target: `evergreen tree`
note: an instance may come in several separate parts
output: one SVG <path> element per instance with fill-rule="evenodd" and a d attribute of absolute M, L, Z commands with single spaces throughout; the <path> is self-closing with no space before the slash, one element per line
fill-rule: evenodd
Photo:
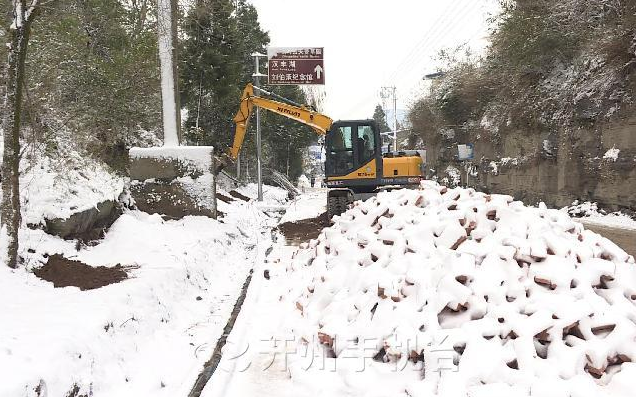
<path fill-rule="evenodd" d="M 254 63 L 252 54 L 256 52 L 262 54 L 266 54 L 266 49 L 270 42 L 269 35 L 263 31 L 258 20 L 258 13 L 254 6 L 248 3 L 244 0 L 239 0 L 237 5 L 236 18 L 236 23 L 239 33 L 242 37 L 241 45 L 242 61 L 241 65 L 240 84 L 245 84 L 252 80 L 253 68 Z"/>
<path fill-rule="evenodd" d="M 318 137 L 310 127 L 275 113 L 265 112 L 262 116 L 262 122 L 263 140 L 267 142 L 266 158 L 265 165 L 286 175 L 289 163 L 289 178 L 294 181 L 303 173 L 302 164 L 302 158 L 308 146 L 316 142 Z M 283 97 L 298 103 L 306 103 L 306 97 L 302 89 L 296 86 L 268 86 L 267 89 Z"/>
<path fill-rule="evenodd" d="M 53 6 L 42 9 L 43 17 L 35 22 L 31 55 L 27 62 L 28 83 L 25 106 L 26 118 L 37 141 L 47 141 L 62 130 L 71 131 L 73 141 L 116 168 L 123 171 L 127 164 L 127 148 L 139 144 L 140 135 L 159 132 L 161 125 L 161 108 L 156 34 L 153 26 L 136 23 L 137 29 L 132 28 L 131 15 L 120 3 L 107 0 L 60 0 Z"/>
<path fill-rule="evenodd" d="M 198 0 L 185 21 L 184 32 L 187 38 L 184 43 L 181 70 L 181 103 L 188 111 L 185 134 L 188 140 L 197 144 L 206 144 L 222 147 L 228 146 L 233 128 L 231 116 L 237 109 L 240 95 L 239 80 L 242 73 L 242 64 L 245 58 L 242 49 L 241 36 L 238 31 L 234 3 L 228 0 Z"/>
<path fill-rule="evenodd" d="M 184 23 L 185 39 L 181 68 L 182 84 L 182 105 L 187 109 L 186 136 L 191 143 L 214 145 L 222 150 L 231 144 L 234 128 L 233 118 L 239 106 L 239 100 L 245 85 L 253 80 L 254 67 L 253 52 L 265 53 L 270 37 L 260 26 L 256 9 L 244 0 L 240 0 L 235 4 L 227 0 L 198 0 Z M 316 140 L 316 136 L 310 128 L 287 118 L 262 110 L 261 124 L 263 147 L 263 166 L 285 173 L 289 162 L 290 177 L 294 178 L 302 173 L 302 156 L 307 146 Z M 242 151 L 242 156 L 250 165 L 250 174 L 255 175 L 255 118 L 253 116 Z M 262 86 L 267 90 L 299 103 L 306 103 L 304 91 L 295 86 L 268 86 L 262 81 Z"/>
<path fill-rule="evenodd" d="M 372 117 L 376 122 L 377 123 L 380 130 L 380 133 L 391 131 L 391 129 L 388 124 L 386 120 L 386 115 L 384 111 L 381 106 L 382 105 L 377 105 L 374 111 L 373 117 Z"/>

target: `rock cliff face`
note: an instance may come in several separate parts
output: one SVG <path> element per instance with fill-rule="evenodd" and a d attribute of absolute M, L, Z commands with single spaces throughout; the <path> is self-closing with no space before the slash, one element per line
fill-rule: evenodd
<path fill-rule="evenodd" d="M 551 133 L 532 126 L 501 127 L 496 135 L 488 133 L 483 125 L 473 125 L 449 134 L 441 134 L 439 139 L 425 142 L 428 152 L 430 176 L 451 183 L 459 171 L 462 185 L 466 183 L 467 171 L 466 164 L 457 160 L 457 143 L 475 143 L 475 155 L 468 173 L 468 186 L 495 193 L 509 194 L 529 204 L 543 201 L 550 206 L 567 206 L 575 200 L 597 201 L 600 207 L 612 210 L 624 210 L 636 212 L 636 105 L 626 106 L 609 120 L 579 124 L 576 128 L 565 127 Z"/>

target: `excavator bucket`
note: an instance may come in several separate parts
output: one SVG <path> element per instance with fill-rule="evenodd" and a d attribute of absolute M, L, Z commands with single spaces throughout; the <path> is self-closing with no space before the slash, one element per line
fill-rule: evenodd
<path fill-rule="evenodd" d="M 226 153 L 222 153 L 222 154 L 214 156 L 215 160 L 214 165 L 214 175 L 218 175 L 222 170 L 228 167 L 233 165 L 235 163 L 233 159 Z"/>

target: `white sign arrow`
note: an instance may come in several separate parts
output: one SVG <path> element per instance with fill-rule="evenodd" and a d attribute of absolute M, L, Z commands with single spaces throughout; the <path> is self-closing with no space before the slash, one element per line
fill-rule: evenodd
<path fill-rule="evenodd" d="M 323 69 L 320 65 L 317 65 L 314 70 L 317 76 L 317 79 L 320 79 L 322 74 L 324 70 Z"/>

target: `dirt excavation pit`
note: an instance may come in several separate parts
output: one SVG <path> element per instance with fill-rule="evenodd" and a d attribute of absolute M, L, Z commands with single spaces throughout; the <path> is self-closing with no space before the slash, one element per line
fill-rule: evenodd
<path fill-rule="evenodd" d="M 228 204 L 234 201 L 234 199 L 223 194 L 219 193 L 216 194 L 217 199 L 225 203 L 229 203 Z"/>
<path fill-rule="evenodd" d="M 248 202 L 251 200 L 250 198 L 240 193 L 235 190 L 233 190 L 228 193 L 231 195 L 231 196 L 237 199 Z"/>
<path fill-rule="evenodd" d="M 305 242 L 318 237 L 323 228 L 329 226 L 329 223 L 327 213 L 325 212 L 317 217 L 295 221 L 282 223 L 277 228 L 285 237 L 289 242 L 296 243 Z"/>
<path fill-rule="evenodd" d="M 127 279 L 128 275 L 127 271 L 133 268 L 132 266 L 126 267 L 119 264 L 113 267 L 93 267 L 79 261 L 70 260 L 60 255 L 56 254 L 48 258 L 47 263 L 42 267 L 34 270 L 34 274 L 39 278 L 53 283 L 55 288 L 74 286 L 80 288 L 81 291 L 100 288 L 108 285 L 117 283 Z"/>

